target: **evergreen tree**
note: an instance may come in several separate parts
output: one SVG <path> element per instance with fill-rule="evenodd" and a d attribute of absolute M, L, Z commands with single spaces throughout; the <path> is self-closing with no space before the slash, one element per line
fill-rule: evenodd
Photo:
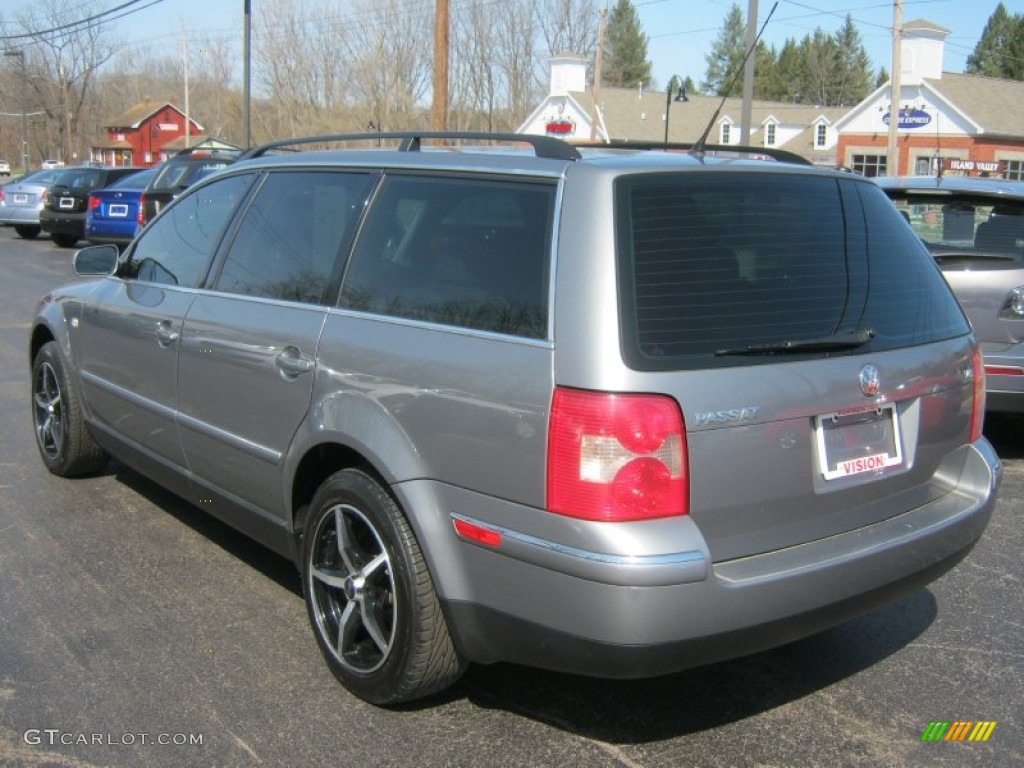
<path fill-rule="evenodd" d="M 965 73 L 1019 80 L 1024 80 L 1024 14 L 1015 14 L 1011 17 L 1001 1 L 988 20 L 974 51 L 968 56 Z"/>
<path fill-rule="evenodd" d="M 639 84 L 646 85 L 651 81 L 651 63 L 647 58 L 648 37 L 642 32 L 638 13 L 630 0 L 618 0 L 610 14 L 606 30 L 605 45 L 605 61 L 602 74 L 603 84 L 615 87 L 635 87 Z"/>
<path fill-rule="evenodd" d="M 692 78 L 688 74 L 684 79 L 682 85 L 685 93 L 689 95 L 690 94 L 695 94 L 700 92 Z"/>
<path fill-rule="evenodd" d="M 879 68 L 876 78 L 875 79 L 874 86 L 876 89 L 889 82 L 890 78 L 889 74 L 886 68 L 883 66 Z"/>
<path fill-rule="evenodd" d="M 710 52 L 705 57 L 707 68 L 702 86 L 703 92 L 720 96 L 738 96 L 742 94 L 742 76 L 736 76 L 745 54 L 745 23 L 739 5 L 734 3 L 727 14 L 722 26 Z M 727 95 L 724 91 L 734 77 L 736 77 Z"/>
<path fill-rule="evenodd" d="M 871 89 L 871 66 L 870 59 L 861 42 L 860 36 L 848 13 L 842 28 L 835 34 L 836 48 L 836 55 L 832 87 L 830 93 L 829 106 L 852 106 L 867 96 Z"/>
<path fill-rule="evenodd" d="M 806 63 L 795 39 L 788 38 L 785 42 L 777 57 L 774 70 L 773 89 L 769 97 L 773 100 L 800 103 L 803 99 L 802 89 L 807 79 L 806 70 Z"/>

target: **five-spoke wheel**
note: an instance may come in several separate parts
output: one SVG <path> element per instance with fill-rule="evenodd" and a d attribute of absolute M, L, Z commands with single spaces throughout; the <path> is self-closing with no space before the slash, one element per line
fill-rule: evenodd
<path fill-rule="evenodd" d="M 429 695 L 454 684 L 466 666 L 453 645 L 427 566 L 409 522 L 385 487 L 371 475 L 359 469 L 344 469 L 327 478 L 311 502 L 303 536 L 303 584 L 310 620 L 328 666 L 345 687 L 363 699 L 379 705 L 395 704 Z"/>

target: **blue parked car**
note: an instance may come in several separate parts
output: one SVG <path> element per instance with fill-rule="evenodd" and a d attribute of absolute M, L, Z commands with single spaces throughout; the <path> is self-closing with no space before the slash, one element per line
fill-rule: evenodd
<path fill-rule="evenodd" d="M 150 168 L 125 177 L 108 187 L 90 192 L 85 227 L 85 238 L 92 243 L 103 244 L 112 243 L 122 247 L 131 242 L 136 232 L 140 195 L 157 172 L 157 168 Z"/>

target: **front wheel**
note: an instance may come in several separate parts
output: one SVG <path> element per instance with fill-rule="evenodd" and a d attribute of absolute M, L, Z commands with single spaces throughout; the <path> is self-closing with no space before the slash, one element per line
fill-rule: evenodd
<path fill-rule="evenodd" d="M 310 620 L 323 656 L 335 676 L 350 692 L 376 705 L 391 705 L 427 696 L 454 684 L 466 667 L 453 644 L 423 556 L 409 524 L 394 500 L 378 482 L 363 471 L 348 468 L 332 475 L 318 490 L 310 506 L 303 537 L 303 586 Z"/>
<path fill-rule="evenodd" d="M 36 439 L 41 458 L 51 473 L 65 477 L 84 475 L 101 471 L 108 462 L 108 456 L 94 441 L 85 426 L 77 393 L 65 367 L 58 345 L 52 341 L 43 345 L 37 353 L 33 364 L 32 387 L 32 408 Z"/>

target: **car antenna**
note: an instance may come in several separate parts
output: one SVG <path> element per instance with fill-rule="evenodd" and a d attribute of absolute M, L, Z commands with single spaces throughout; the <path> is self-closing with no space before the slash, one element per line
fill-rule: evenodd
<path fill-rule="evenodd" d="M 691 153 L 704 154 L 707 139 L 711 129 L 718 117 L 735 82 L 744 69 L 747 61 L 754 51 L 770 19 L 774 13 L 778 4 L 776 0 L 767 16 L 754 40 L 736 70 L 730 78 L 724 90 L 724 95 L 699 139 L 691 148 Z"/>

